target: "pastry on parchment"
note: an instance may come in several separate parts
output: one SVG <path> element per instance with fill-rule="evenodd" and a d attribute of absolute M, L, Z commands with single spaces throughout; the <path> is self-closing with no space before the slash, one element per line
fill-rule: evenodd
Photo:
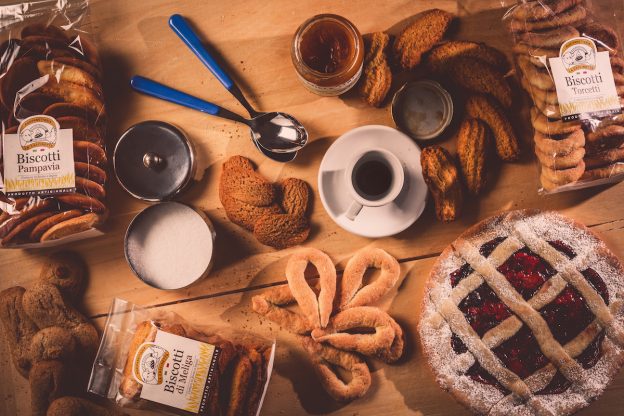
<path fill-rule="evenodd" d="M 426 60 L 427 67 L 432 73 L 436 73 L 442 70 L 445 65 L 449 63 L 452 59 L 462 56 L 475 58 L 483 61 L 491 65 L 495 68 L 504 73 L 509 70 L 509 63 L 504 53 L 484 43 L 479 43 L 470 41 L 452 40 L 436 46 L 428 53 Z"/>
<path fill-rule="evenodd" d="M 518 159 L 520 151 L 518 139 L 514 133 L 510 122 L 497 101 L 491 97 L 486 95 L 473 95 L 466 100 L 466 112 L 469 116 L 483 120 L 489 127 L 493 134 L 497 153 L 500 159 L 506 161 L 514 161 Z"/>
<path fill-rule="evenodd" d="M 577 5 L 554 16 L 550 16 L 540 20 L 527 20 L 511 19 L 509 25 L 510 30 L 513 32 L 524 32 L 546 30 L 567 25 L 576 26 L 583 22 L 587 16 L 587 12 L 586 8 L 580 5 Z"/>
<path fill-rule="evenodd" d="M 474 118 L 463 120 L 460 126 L 457 136 L 457 148 L 459 163 L 464 181 L 469 192 L 475 195 L 480 193 L 486 184 L 487 174 L 487 161 L 492 138 L 490 129 L 484 121 Z"/>
<path fill-rule="evenodd" d="M 435 44 L 441 40 L 454 17 L 454 14 L 438 9 L 431 9 L 419 14 L 413 22 L 402 31 L 400 35 L 396 38 L 393 45 L 394 55 L 397 61 L 403 69 L 414 69 L 421 61 L 423 54 L 430 50 Z"/>
<path fill-rule="evenodd" d="M 359 86 L 359 90 L 360 94 L 366 103 L 379 108 L 383 103 L 391 86 L 392 80 L 392 73 L 388 62 L 388 58 L 386 52 L 390 39 L 386 33 L 380 32 L 375 32 L 365 37 L 365 43 L 366 53 L 363 71 Z"/>
<path fill-rule="evenodd" d="M 451 81 L 458 86 L 474 93 L 482 93 L 489 94 L 496 98 L 505 108 L 510 108 L 512 103 L 512 91 L 510 86 L 503 74 L 490 65 L 481 60 L 470 57 L 459 57 L 450 62 L 446 70 Z"/>
<path fill-rule="evenodd" d="M 447 222 L 455 220 L 461 213 L 463 202 L 463 195 L 458 170 L 452 157 L 445 149 L 439 146 L 431 146 L 424 149 L 421 154 L 421 164 L 424 178 L 433 197 L 435 204 L 437 217 L 442 221 Z"/>

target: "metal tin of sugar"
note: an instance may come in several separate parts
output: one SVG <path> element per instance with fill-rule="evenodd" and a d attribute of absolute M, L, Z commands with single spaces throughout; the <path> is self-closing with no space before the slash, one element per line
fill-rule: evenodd
<path fill-rule="evenodd" d="M 440 136 L 452 121 L 454 108 L 451 95 L 437 82 L 429 80 L 405 83 L 394 95 L 391 106 L 393 120 L 398 128 L 416 140 L 430 140 Z"/>
<path fill-rule="evenodd" d="M 128 226 L 124 241 L 124 251 L 126 259 L 133 273 L 145 283 L 157 289 L 172 290 L 185 288 L 201 280 L 209 274 L 213 264 L 216 234 L 213 224 L 203 211 L 182 203 L 170 201 L 152 205 L 137 214 Z"/>
<path fill-rule="evenodd" d="M 114 171 L 118 181 L 123 188 L 133 196 L 139 199 L 152 202 L 170 200 L 184 191 L 191 185 L 197 169 L 195 151 L 192 144 L 182 130 L 172 124 L 153 120 L 139 123 L 129 128 L 120 138 L 115 148 L 113 158 Z"/>

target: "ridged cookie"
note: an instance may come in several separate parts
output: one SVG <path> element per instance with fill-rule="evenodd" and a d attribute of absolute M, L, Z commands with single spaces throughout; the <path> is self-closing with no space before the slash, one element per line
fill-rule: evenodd
<path fill-rule="evenodd" d="M 489 128 L 485 122 L 479 119 L 471 118 L 463 121 L 460 126 L 457 136 L 458 137 L 457 144 L 458 158 L 463 178 L 467 188 L 472 194 L 476 195 L 480 194 L 487 182 L 487 162 L 491 137 L 491 133 Z"/>
<path fill-rule="evenodd" d="M 454 17 L 451 13 L 438 9 L 430 9 L 418 15 L 412 23 L 404 29 L 394 42 L 393 46 L 394 54 L 396 61 L 404 69 L 414 69 L 421 61 L 423 54 L 430 50 L 435 44 L 441 40 Z"/>
<path fill-rule="evenodd" d="M 513 161 L 518 159 L 520 153 L 518 140 L 508 119 L 499 104 L 492 98 L 486 95 L 473 95 L 466 100 L 466 112 L 469 116 L 483 120 L 488 125 L 492 132 L 495 142 L 497 154 L 503 161 Z"/>
<path fill-rule="evenodd" d="M 269 182 L 261 175 L 256 172 L 255 168 L 250 160 L 241 156 L 233 156 L 223 163 L 223 168 L 220 180 L 220 189 L 226 194 L 245 203 L 256 206 L 268 206 L 272 204 L 275 199 L 276 195 L 273 184 Z"/>
<path fill-rule="evenodd" d="M 458 170 L 452 157 L 445 149 L 439 146 L 432 146 L 424 149 L 421 154 L 421 163 L 424 179 L 434 199 L 436 210 L 436 215 L 441 221 L 448 222 L 455 220 L 461 213 L 463 202 L 463 195 Z"/>
<path fill-rule="evenodd" d="M 310 226 L 307 218 L 297 215 L 283 214 L 277 215 L 266 215 L 257 220 L 253 229 L 253 234 L 260 243 L 278 249 L 282 249 L 298 245 L 307 240 L 310 230 Z"/>
<path fill-rule="evenodd" d="M 364 67 L 359 86 L 359 92 L 365 102 L 372 106 L 379 107 L 382 105 L 390 89 L 392 82 L 392 74 L 386 53 L 386 49 L 389 43 L 389 36 L 382 32 L 375 32 L 370 35 L 365 37 L 365 42 L 366 54 L 364 62 Z"/>
<path fill-rule="evenodd" d="M 473 93 L 483 93 L 492 95 L 495 98 L 506 108 L 510 108 L 512 103 L 512 91 L 510 86 L 503 74 L 490 65 L 478 59 L 467 57 L 458 57 L 448 64 L 447 69 L 450 80 L 455 84 Z"/>
<path fill-rule="evenodd" d="M 509 62 L 504 53 L 484 43 L 458 40 L 452 40 L 436 46 L 428 53 L 426 60 L 426 64 L 429 70 L 433 73 L 439 72 L 452 60 L 460 56 L 476 58 L 485 62 L 504 73 L 509 70 Z"/>

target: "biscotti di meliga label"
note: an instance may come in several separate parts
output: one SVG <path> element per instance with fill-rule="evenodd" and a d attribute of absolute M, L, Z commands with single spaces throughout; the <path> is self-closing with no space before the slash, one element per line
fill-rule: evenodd
<path fill-rule="evenodd" d="M 217 360 L 221 349 L 211 345 L 158 330 L 156 334 L 154 341 L 143 343 L 137 350 L 133 363 L 133 376 L 142 385 L 141 398 L 166 405 L 200 415 L 208 414 L 208 394 L 213 387 Z"/>
<path fill-rule="evenodd" d="M 568 121 L 591 118 L 601 118 L 622 112 L 620 101 L 615 84 L 608 51 L 598 51 L 593 40 L 582 37 L 567 40 L 561 47 L 559 56 L 549 60 L 557 93 L 562 121 Z"/>
<path fill-rule="evenodd" d="M 3 156 L 4 168 L 3 185 L 5 194 L 10 197 L 49 195 L 75 191 L 75 173 L 73 149 L 73 135 L 71 129 L 61 129 L 58 123 L 54 118 L 43 115 L 38 115 L 27 118 L 21 122 L 16 134 L 3 134 Z"/>

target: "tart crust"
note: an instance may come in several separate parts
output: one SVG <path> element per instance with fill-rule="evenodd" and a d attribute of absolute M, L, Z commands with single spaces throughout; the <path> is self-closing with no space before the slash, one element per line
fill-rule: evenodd
<path fill-rule="evenodd" d="M 503 213 L 484 220 L 465 231 L 439 257 L 433 267 L 426 285 L 421 318 L 419 325 L 420 338 L 427 361 L 440 386 L 451 393 L 457 401 L 478 414 L 499 415 L 569 415 L 586 406 L 600 395 L 624 363 L 624 338 L 623 334 L 624 312 L 622 305 L 624 301 L 624 268 L 618 259 L 596 235 L 585 226 L 558 213 L 535 210 L 522 210 Z M 472 260 L 461 257 L 456 252 L 464 253 L 466 244 L 476 249 L 498 237 L 509 237 L 522 247 L 528 247 L 551 264 L 559 272 L 556 266 L 549 261 L 550 248 L 544 247 L 545 254 L 536 248 L 546 241 L 559 240 L 570 246 L 577 254 L 573 260 L 562 260 L 560 264 L 577 264 L 580 268 L 589 265 L 601 276 L 606 285 L 610 301 L 606 311 L 594 302 L 599 296 L 597 292 L 585 298 L 585 302 L 594 314 L 595 320 L 575 338 L 564 346 L 555 341 L 555 345 L 539 346 L 546 357 L 563 356 L 563 363 L 558 364 L 559 372 L 574 374 L 576 361 L 572 357 L 578 356 L 603 328 L 598 321 L 612 321 L 604 330 L 606 335 L 601 347 L 602 355 L 595 365 L 588 369 L 581 369 L 579 378 L 572 380 L 572 386 L 562 393 L 542 395 L 532 394 L 548 384 L 557 372 L 552 362 L 516 384 L 506 388 L 514 393 L 506 395 L 493 385 L 480 383 L 467 376 L 465 371 L 476 361 L 473 352 L 489 343 L 488 351 L 498 342 L 486 333 L 482 339 L 473 332 L 474 339 L 465 339 L 454 331 L 439 307 L 447 299 L 465 297 L 468 293 L 460 294 L 451 287 L 450 274 Z M 505 253 L 496 253 L 502 242 L 488 258 L 482 271 L 498 261 L 505 261 L 509 256 Z M 466 345 L 469 351 L 459 354 L 451 346 L 451 338 L 455 332 Z M 513 326 L 514 320 L 526 324 L 527 316 L 521 313 L 521 321 L 515 313 L 504 322 Z M 545 285 L 527 303 L 531 303 L 546 286 L 553 288 L 561 277 L 559 273 L 551 278 L 553 284 Z M 495 354 L 485 354 L 477 360 L 487 371 L 487 361 Z M 475 272 L 454 287 L 466 286 L 463 282 L 472 278 L 488 280 Z M 572 285 L 585 295 L 585 291 L 566 277 L 563 285 Z M 488 332 L 509 329 L 500 327 L 502 323 Z M 504 295 L 500 298 L 508 305 Z M 578 339 L 585 337 L 583 345 Z M 520 378 L 508 370 L 512 377 Z M 542 335 L 533 332 L 537 339 Z"/>

